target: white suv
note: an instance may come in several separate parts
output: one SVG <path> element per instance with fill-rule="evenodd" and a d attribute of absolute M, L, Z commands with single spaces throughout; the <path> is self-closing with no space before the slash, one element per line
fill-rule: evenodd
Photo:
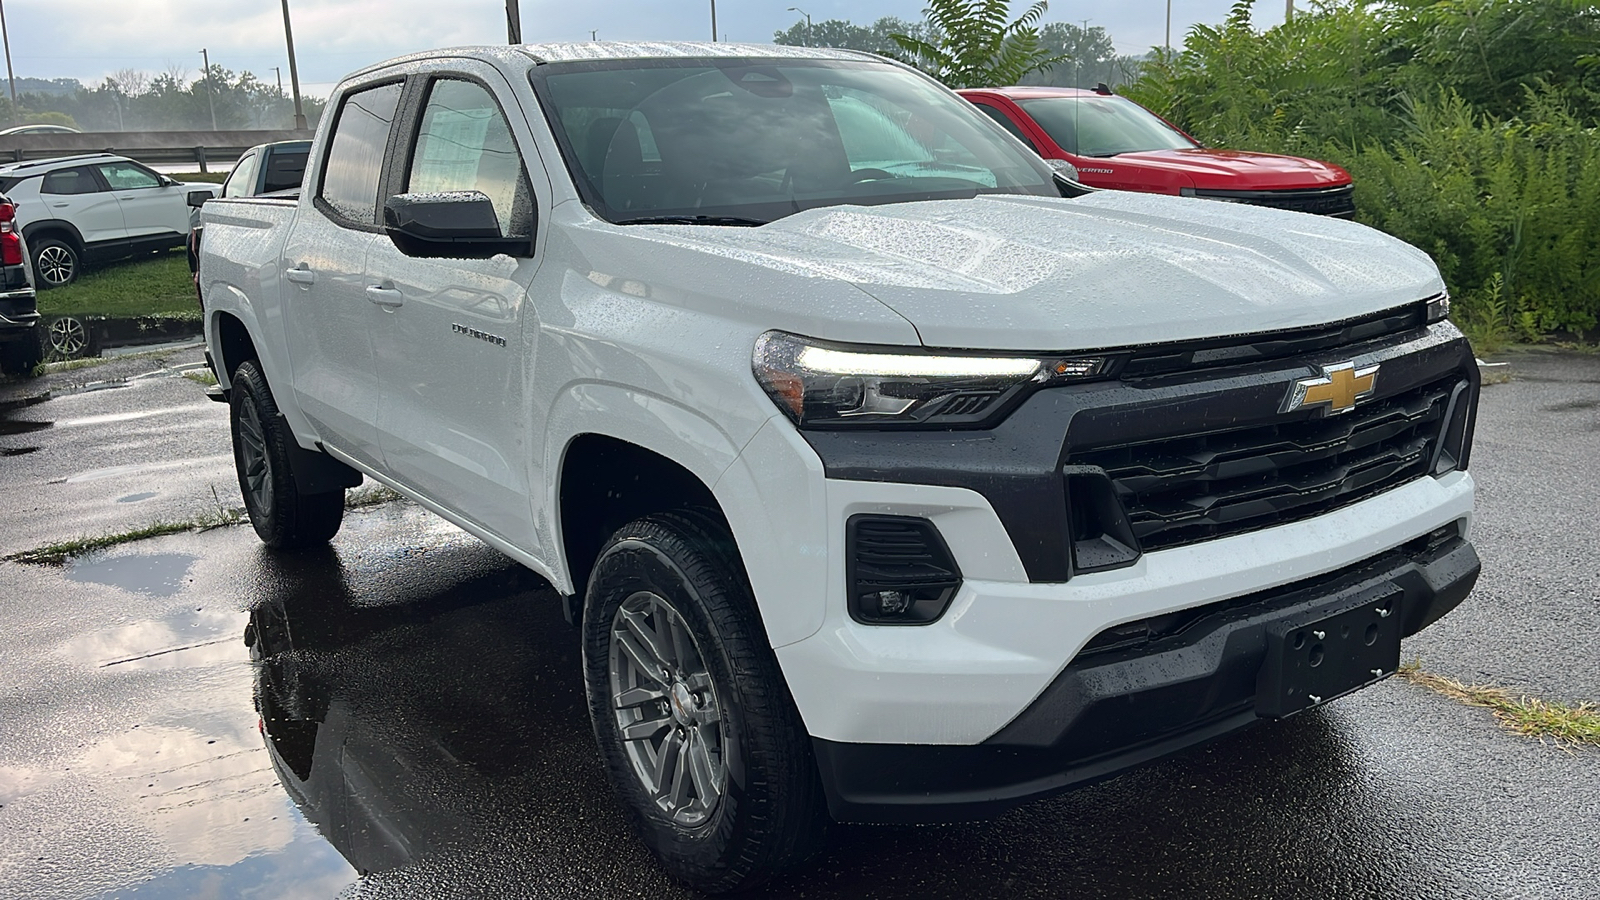
<path fill-rule="evenodd" d="M 0 166 L 0 192 L 10 196 L 17 207 L 17 222 L 32 252 L 36 282 L 41 289 L 67 285 L 77 279 L 85 263 L 107 261 L 184 245 L 189 229 L 189 212 L 186 199 L 189 190 L 216 191 L 217 185 L 182 183 L 126 158 L 104 153 Z"/>

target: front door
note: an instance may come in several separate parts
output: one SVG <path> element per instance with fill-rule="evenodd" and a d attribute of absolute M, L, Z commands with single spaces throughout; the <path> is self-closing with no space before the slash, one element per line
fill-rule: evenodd
<path fill-rule="evenodd" d="M 365 292 L 365 269 L 370 249 L 382 236 L 377 224 L 378 195 L 386 148 L 404 84 L 393 82 L 349 93 L 342 101 L 318 175 L 311 209 L 302 204 L 281 258 L 282 295 L 296 399 L 324 443 L 374 468 L 383 468 L 376 423 L 380 397 L 371 334 L 384 315 Z"/>
<path fill-rule="evenodd" d="M 536 325 L 526 294 L 537 267 L 535 258 L 499 255 L 489 259 L 422 259 L 403 256 L 390 240 L 380 238 L 368 256 L 366 289 L 383 299 L 387 313 L 374 335 L 378 369 L 384 394 L 378 423 L 385 464 L 395 478 L 521 548 L 535 547 L 529 488 L 529 404 L 525 391 Z M 409 163 L 395 193 L 478 191 L 491 198 L 504 236 L 527 236 L 532 244 L 533 202 L 525 159 L 503 110 L 489 84 L 509 95 L 509 87 L 486 65 L 432 77 L 421 95 L 417 131 L 398 151 Z"/>
<path fill-rule="evenodd" d="M 95 166 L 118 200 L 129 236 L 137 246 L 143 239 L 153 246 L 169 241 L 175 245 L 188 232 L 189 223 L 185 185 L 166 185 L 159 176 L 139 165 L 130 162 L 119 161 L 99 164 Z"/>

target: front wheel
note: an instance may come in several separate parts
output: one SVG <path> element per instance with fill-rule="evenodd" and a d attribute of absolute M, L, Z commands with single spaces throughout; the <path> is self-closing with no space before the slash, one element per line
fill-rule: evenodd
<path fill-rule="evenodd" d="M 252 525 L 262 541 L 275 549 L 290 549 L 325 544 L 340 529 L 344 508 L 344 490 L 306 495 L 298 490 L 291 468 L 289 445 L 294 439 L 277 408 L 266 379 L 253 360 L 241 364 L 233 375 L 230 408 L 231 429 L 239 484 Z"/>
<path fill-rule="evenodd" d="M 806 856 L 818 845 L 825 819 L 822 795 L 807 735 L 772 652 L 730 537 L 718 526 L 693 514 L 661 514 L 634 521 L 614 534 L 594 566 L 584 608 L 584 661 L 592 724 L 614 788 L 634 828 L 672 874 L 696 889 L 716 893 L 750 888 Z"/>

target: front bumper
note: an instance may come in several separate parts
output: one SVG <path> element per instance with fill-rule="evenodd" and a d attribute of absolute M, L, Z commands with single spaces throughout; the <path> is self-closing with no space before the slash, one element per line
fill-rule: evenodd
<path fill-rule="evenodd" d="M 1323 576 L 1200 608 L 1181 631 L 1132 647 L 1079 655 L 1009 724 L 980 744 L 960 746 L 854 743 L 812 739 L 832 815 L 840 821 L 927 822 L 989 816 L 1026 801 L 1106 777 L 1239 729 L 1256 720 L 1256 679 L 1266 657 L 1268 628 L 1291 617 L 1333 614 L 1381 591 L 1398 590 L 1404 635 L 1412 635 L 1454 608 L 1468 595 L 1479 574 L 1479 558 L 1465 537 L 1450 536 L 1431 543 L 1426 537 L 1359 564 Z"/>

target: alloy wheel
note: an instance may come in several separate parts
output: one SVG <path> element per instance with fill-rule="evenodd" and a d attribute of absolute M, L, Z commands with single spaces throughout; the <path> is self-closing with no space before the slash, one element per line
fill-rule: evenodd
<path fill-rule="evenodd" d="M 76 357 L 86 349 L 89 343 L 87 329 L 81 320 L 68 316 L 55 319 L 51 324 L 49 330 L 49 339 L 52 351 L 60 358 L 67 359 Z"/>
<path fill-rule="evenodd" d="M 657 594 L 643 590 L 628 597 L 617 609 L 611 626 L 610 681 L 613 713 L 634 773 L 657 808 L 679 826 L 692 827 L 704 823 L 715 810 L 728 786 L 722 713 L 708 668 L 684 618 Z"/>
<path fill-rule="evenodd" d="M 36 261 L 36 268 L 40 277 L 52 286 L 60 286 L 73 281 L 75 262 L 69 249 L 59 245 L 50 245 L 39 251 Z"/>

